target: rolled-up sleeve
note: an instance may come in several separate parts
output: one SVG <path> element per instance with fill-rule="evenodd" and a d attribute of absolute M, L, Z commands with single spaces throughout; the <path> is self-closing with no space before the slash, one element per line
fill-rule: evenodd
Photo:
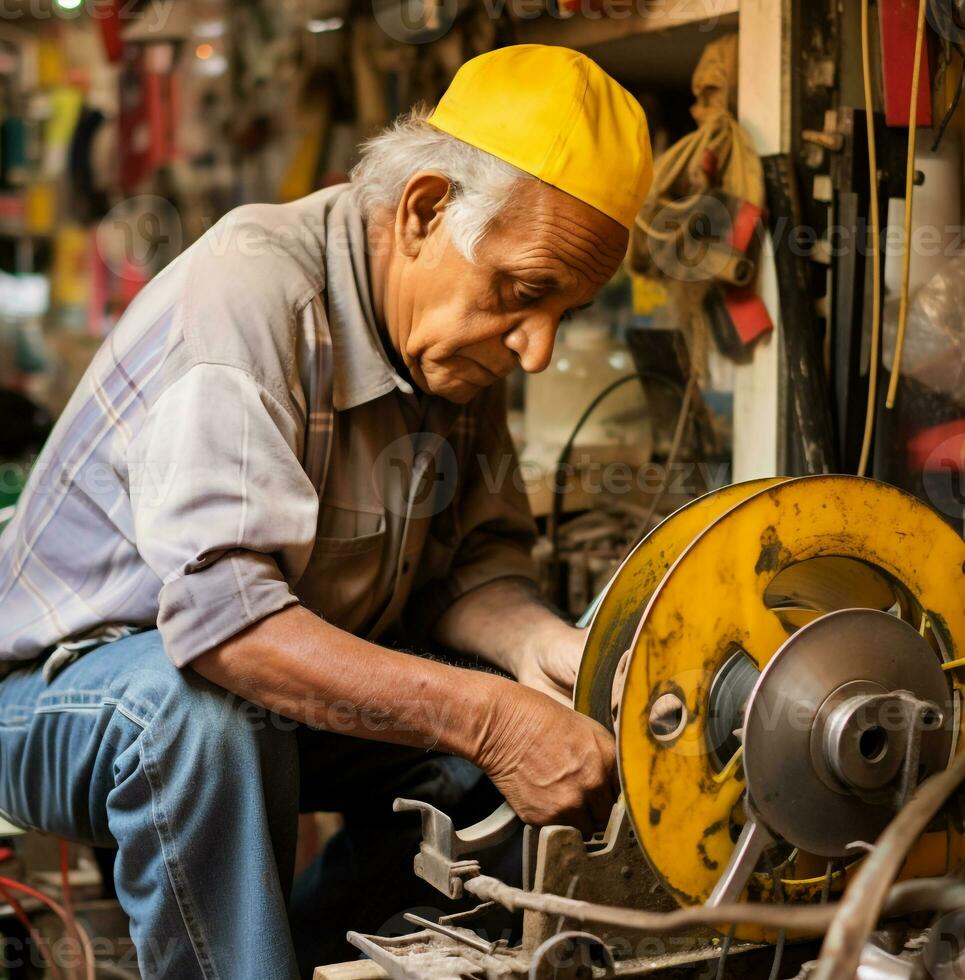
<path fill-rule="evenodd" d="M 257 621 L 298 601 L 292 590 L 308 561 L 317 528 L 318 494 L 299 462 L 303 429 L 291 407 L 283 405 L 243 369 L 217 364 L 199 363 L 190 368 L 157 399 L 126 453 L 136 542 L 140 554 L 161 581 L 158 623 L 168 657 L 180 667 Z"/>

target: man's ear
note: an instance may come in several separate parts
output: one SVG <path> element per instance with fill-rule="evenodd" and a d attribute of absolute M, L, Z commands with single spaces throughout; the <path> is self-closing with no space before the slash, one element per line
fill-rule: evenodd
<path fill-rule="evenodd" d="M 452 184 L 445 175 L 434 171 L 420 171 L 410 178 L 401 196 L 397 210 L 395 228 L 397 249 L 411 258 L 417 256 L 433 231 L 437 229 L 442 220 L 443 213 L 452 196 Z"/>

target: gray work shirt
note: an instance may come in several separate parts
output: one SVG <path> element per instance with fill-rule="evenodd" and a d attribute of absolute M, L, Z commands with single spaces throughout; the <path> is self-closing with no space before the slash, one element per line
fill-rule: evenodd
<path fill-rule="evenodd" d="M 534 575 L 530 559 L 535 530 L 519 480 L 500 387 L 487 390 L 463 408 L 416 392 L 393 370 L 375 323 L 368 280 L 365 229 L 351 187 L 343 184 L 287 205 L 247 205 L 232 211 L 143 289 L 93 360 L 37 462 L 13 519 L 0 538 L 0 660 L 21 660 L 77 648 L 157 623 L 170 659 L 179 667 L 266 615 L 298 602 L 345 630 L 375 639 L 400 623 L 424 631 L 461 594 L 500 577 Z"/>

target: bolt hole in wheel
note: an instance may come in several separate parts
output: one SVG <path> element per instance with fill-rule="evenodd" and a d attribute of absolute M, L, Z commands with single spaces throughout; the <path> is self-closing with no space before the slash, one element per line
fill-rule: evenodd
<path fill-rule="evenodd" d="M 654 738 L 661 742 L 669 742 L 674 740 L 683 730 L 687 722 L 687 708 L 679 696 L 673 693 L 665 693 L 657 698 L 652 705 L 649 716 L 649 727 Z"/>
<path fill-rule="evenodd" d="M 942 718 L 939 713 L 930 708 L 925 708 L 921 715 L 921 727 L 925 730 L 932 730 L 939 727 L 942 722 Z"/>
<path fill-rule="evenodd" d="M 887 753 L 888 745 L 888 735 L 881 726 L 872 726 L 861 733 L 859 740 L 859 750 L 863 758 L 870 763 L 876 763 L 882 760 Z"/>

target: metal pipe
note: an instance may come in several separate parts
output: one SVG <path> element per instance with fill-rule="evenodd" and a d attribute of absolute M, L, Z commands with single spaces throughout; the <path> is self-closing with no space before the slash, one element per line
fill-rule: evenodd
<path fill-rule="evenodd" d="M 464 889 L 482 900 L 497 902 L 510 910 L 525 909 L 563 917 L 581 922 L 592 922 L 637 931 L 653 933 L 668 933 L 700 925 L 711 926 L 736 922 L 778 929 L 782 928 L 811 932 L 824 932 L 833 918 L 833 909 L 827 906 L 782 906 L 757 903 L 730 903 L 713 907 L 699 906 L 668 912 L 647 912 L 586 902 L 545 893 L 533 893 L 509 886 L 493 878 L 482 876 L 464 882 Z"/>
<path fill-rule="evenodd" d="M 730 903 L 714 907 L 698 906 L 667 912 L 647 912 L 586 902 L 546 893 L 528 892 L 487 876 L 478 876 L 464 882 L 464 890 L 485 901 L 494 901 L 510 910 L 525 909 L 575 920 L 648 933 L 669 933 L 697 926 L 717 926 L 734 923 L 806 932 L 821 933 L 834 921 L 841 906 L 829 905 L 792 906 L 757 903 Z M 960 909 L 965 901 L 965 882 L 952 878 L 934 878 L 898 883 L 889 892 L 884 914 L 905 914 L 926 909 L 941 912 Z"/>
<path fill-rule="evenodd" d="M 813 980 L 851 980 L 857 967 L 860 952 L 879 917 L 887 895 L 911 847 L 924 831 L 936 813 L 965 780 L 965 752 L 961 752 L 948 768 L 925 780 L 880 836 L 872 851 L 859 868 L 839 905 L 825 937 Z"/>
<path fill-rule="evenodd" d="M 500 943 L 487 941 L 467 930 L 461 930 L 436 922 L 431 921 L 413 913 L 406 913 L 402 916 L 406 921 L 421 928 L 438 934 L 488 955 L 492 955 L 499 947 Z"/>

